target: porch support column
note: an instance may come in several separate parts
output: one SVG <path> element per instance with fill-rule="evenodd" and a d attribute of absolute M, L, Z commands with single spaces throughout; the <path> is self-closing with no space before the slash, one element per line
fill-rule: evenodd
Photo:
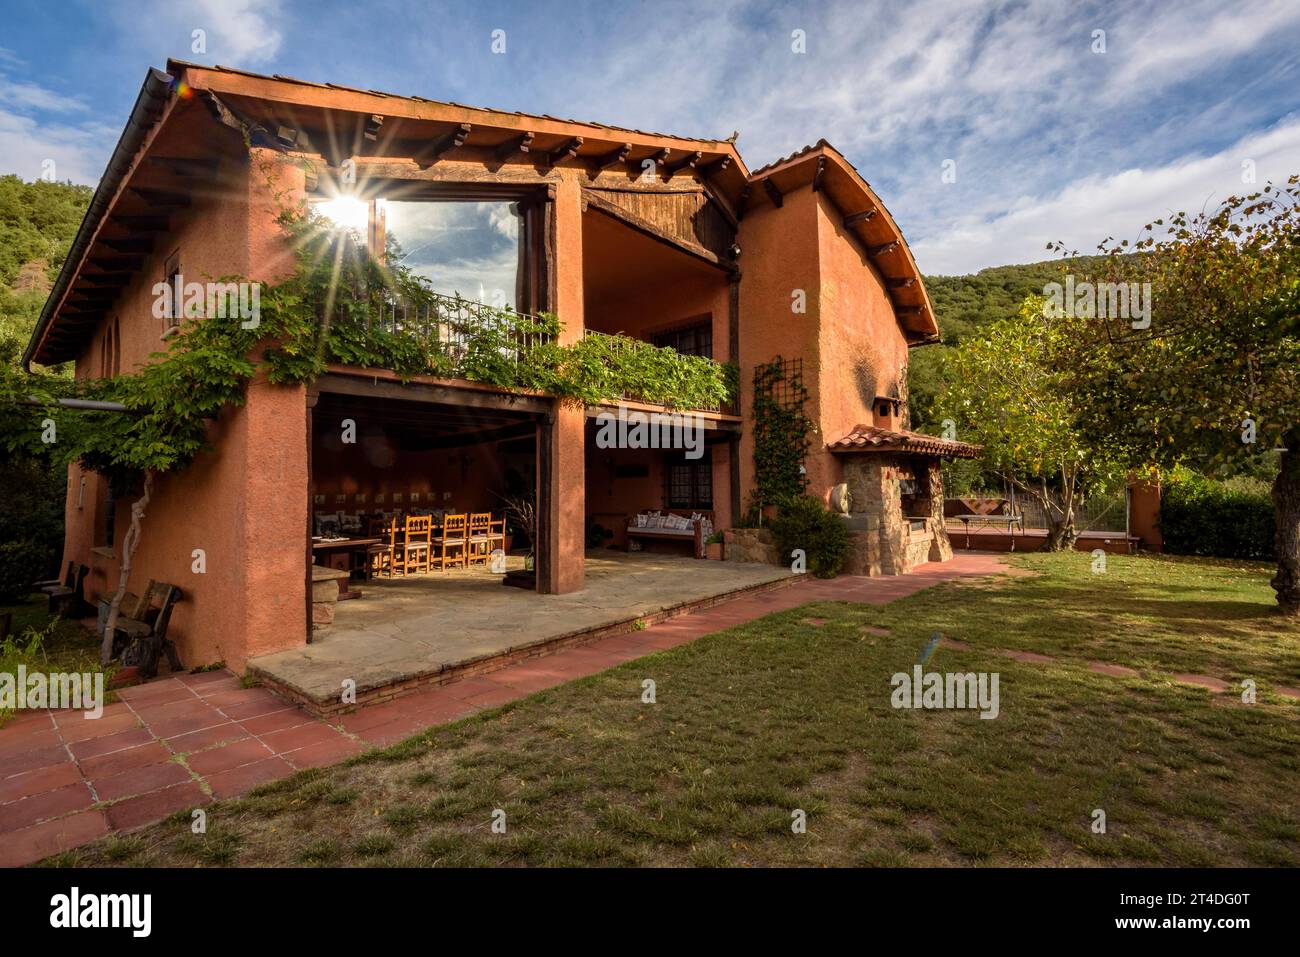
<path fill-rule="evenodd" d="M 547 513 L 541 517 L 542 546 L 547 553 L 539 568 L 538 591 L 559 594 L 580 590 L 584 586 L 585 470 L 584 452 L 586 415 L 584 407 L 559 402 L 542 427 L 548 433 L 539 448 L 541 479 L 548 491 L 539 497 L 539 504 Z M 550 283 L 555 295 L 552 308 L 563 325 L 559 340 L 562 345 L 580 340 L 584 329 L 583 265 L 581 185 L 575 177 L 566 175 L 556 186 L 555 199 L 551 202 L 553 221 L 551 233 L 555 274 Z"/>

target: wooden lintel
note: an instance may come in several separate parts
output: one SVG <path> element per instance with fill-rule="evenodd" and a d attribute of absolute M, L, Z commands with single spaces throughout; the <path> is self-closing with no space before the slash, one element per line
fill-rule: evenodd
<path fill-rule="evenodd" d="M 631 144 L 625 143 L 615 149 L 595 158 L 593 164 L 590 175 L 593 179 L 602 171 L 617 164 L 625 162 L 632 149 Z"/>
<path fill-rule="evenodd" d="M 467 123 L 461 123 L 448 133 L 438 139 L 425 151 L 413 158 L 414 162 L 422 169 L 432 165 L 453 149 L 463 146 L 472 129 L 471 124 Z"/>
<path fill-rule="evenodd" d="M 761 182 L 769 198 L 775 207 L 781 208 L 783 204 L 783 195 L 780 190 L 771 179 L 770 177 L 765 177 Z"/>
<path fill-rule="evenodd" d="M 877 210 L 874 208 L 851 214 L 844 217 L 842 225 L 846 228 L 851 228 L 858 224 L 868 222 L 877 215 Z"/>
<path fill-rule="evenodd" d="M 891 252 L 898 248 L 900 244 L 898 240 L 894 240 L 883 244 L 872 246 L 868 248 L 868 255 L 874 258 Z"/>
<path fill-rule="evenodd" d="M 812 182 L 812 188 L 813 192 L 819 192 L 821 188 L 826 166 L 826 156 L 822 155 L 818 157 L 815 171 Z"/>
<path fill-rule="evenodd" d="M 514 137 L 497 147 L 495 154 L 498 161 L 504 162 L 517 155 L 529 153 L 535 134 L 531 132 L 526 132 L 519 136 Z"/>

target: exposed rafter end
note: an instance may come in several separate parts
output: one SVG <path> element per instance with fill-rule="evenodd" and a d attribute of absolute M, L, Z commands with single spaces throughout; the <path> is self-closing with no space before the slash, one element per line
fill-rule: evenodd
<path fill-rule="evenodd" d="M 463 146 L 471 131 L 471 123 L 460 123 L 453 130 L 434 142 L 430 148 L 412 159 L 420 169 L 427 169 L 452 150 Z"/>
<path fill-rule="evenodd" d="M 534 132 L 526 132 L 518 136 L 514 137 L 497 147 L 495 154 L 498 161 L 503 163 L 517 155 L 529 153 L 535 136 Z"/>
<path fill-rule="evenodd" d="M 611 151 L 595 158 L 590 173 L 590 178 L 595 179 L 598 174 L 604 170 L 617 164 L 625 162 L 632 149 L 631 143 L 625 143 Z"/>
<path fill-rule="evenodd" d="M 851 214 L 844 217 L 843 222 L 844 228 L 851 228 L 861 223 L 869 222 L 877 213 L 876 208 L 871 209 Z"/>
<path fill-rule="evenodd" d="M 874 258 L 891 252 L 897 249 L 900 244 L 899 240 L 894 240 L 886 243 L 874 246 L 868 248 L 868 255 Z"/>
<path fill-rule="evenodd" d="M 762 180 L 762 184 L 767 195 L 775 207 L 779 208 L 783 206 L 783 195 L 779 188 L 772 181 L 770 177 L 766 177 Z"/>

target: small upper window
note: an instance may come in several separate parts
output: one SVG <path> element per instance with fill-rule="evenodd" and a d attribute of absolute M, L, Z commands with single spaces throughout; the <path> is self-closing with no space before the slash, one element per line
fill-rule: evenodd
<path fill-rule="evenodd" d="M 164 281 L 169 287 L 172 306 L 168 316 L 165 320 L 166 326 L 165 330 L 179 327 L 183 288 L 179 287 L 182 282 L 179 249 L 166 258 L 164 269 Z"/>

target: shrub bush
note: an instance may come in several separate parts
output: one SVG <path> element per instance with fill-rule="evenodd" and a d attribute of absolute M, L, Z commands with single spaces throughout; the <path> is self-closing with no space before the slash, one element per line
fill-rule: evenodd
<path fill-rule="evenodd" d="M 1163 490 L 1159 522 L 1166 550 L 1172 553 L 1230 558 L 1270 560 L 1274 557 L 1275 518 L 1273 505 L 1267 494 L 1243 488 L 1241 483 L 1224 483 L 1193 474 L 1175 477 Z"/>
<path fill-rule="evenodd" d="M 0 542 L 0 604 L 7 604 L 26 599 L 34 582 L 42 579 L 45 567 L 49 560 L 49 552 L 46 546 L 33 540 Z"/>
<path fill-rule="evenodd" d="M 849 536 L 843 520 L 828 510 L 820 500 L 811 496 L 802 496 L 788 500 L 782 507 L 770 526 L 783 562 L 796 549 L 803 549 L 806 554 L 808 571 L 820 578 L 834 578 L 842 568 L 849 549 Z"/>

